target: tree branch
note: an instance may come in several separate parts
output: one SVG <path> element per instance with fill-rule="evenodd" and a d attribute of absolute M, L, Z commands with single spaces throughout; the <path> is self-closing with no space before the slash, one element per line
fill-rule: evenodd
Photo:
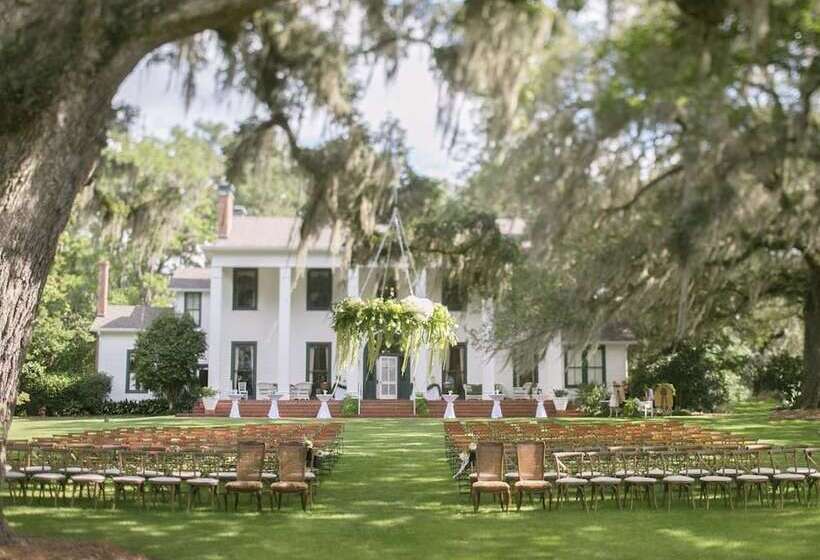
<path fill-rule="evenodd" d="M 628 210 L 638 202 L 640 198 L 653 188 L 665 180 L 679 173 L 683 170 L 683 164 L 677 164 L 668 169 L 638 189 L 638 190 L 632 199 L 622 205 L 605 208 L 603 212 L 610 213 L 623 212 Z"/>

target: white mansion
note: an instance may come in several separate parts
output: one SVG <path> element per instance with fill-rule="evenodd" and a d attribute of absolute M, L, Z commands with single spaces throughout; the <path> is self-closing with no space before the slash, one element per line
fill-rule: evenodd
<path fill-rule="evenodd" d="M 448 363 L 431 365 L 425 355 L 400 372 L 401 357 L 387 352 L 378 360 L 375 375 L 366 375 L 363 366 L 340 372 L 335 363 L 335 336 L 329 322 L 332 303 L 347 296 L 372 297 L 378 288 L 372 285 L 362 294 L 366 272 L 363 267 L 343 268 L 340 256 L 333 248 L 329 229 L 309 241 L 307 255 L 297 260 L 299 219 L 234 215 L 232 189 L 220 188 L 217 240 L 204 248 L 210 263 L 209 267 L 176 270 L 169 284 L 175 295 L 174 312 L 190 314 L 207 335 L 208 351 L 200 367 L 201 382 L 218 390 L 223 396 L 238 388 L 245 389 L 251 399 L 270 389 L 289 396 L 293 385 L 311 383 L 313 389 L 329 388 L 338 382 L 365 399 L 405 399 L 436 382 L 445 391 L 488 395 L 497 389 L 511 396 L 522 388 L 540 388 L 548 395 L 556 388 L 571 388 L 583 383 L 610 383 L 625 380 L 628 370 L 628 346 L 635 341 L 629 330 L 618 325 L 606 326 L 598 337 L 599 345 L 584 352 L 557 336 L 535 368 L 519 368 L 504 356 L 482 352 L 469 335 L 485 327 L 492 321 L 492 303 L 466 300 L 455 290 L 447 289 L 434 268 L 420 272 L 414 293 L 446 304 L 458 322 L 459 345 L 451 351 Z M 112 400 L 147 398 L 130 374 L 129 364 L 137 333 L 167 308 L 107 304 L 108 264 L 100 263 L 97 314 L 92 329 L 97 335 L 97 369 L 112 376 Z M 520 235 L 515 222 L 504 224 L 509 235 Z M 399 285 L 399 298 L 407 294 Z"/>

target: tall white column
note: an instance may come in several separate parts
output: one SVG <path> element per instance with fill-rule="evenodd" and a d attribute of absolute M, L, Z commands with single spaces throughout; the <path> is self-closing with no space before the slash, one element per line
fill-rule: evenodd
<path fill-rule="evenodd" d="M 486 400 L 490 394 L 494 393 L 495 378 L 496 372 L 496 362 L 494 353 L 485 353 L 482 368 L 482 386 L 483 398 Z M 482 315 L 482 335 L 485 337 L 492 334 L 493 330 L 493 299 L 484 299 L 481 307 Z"/>
<path fill-rule="evenodd" d="M 222 372 L 221 361 L 223 346 L 221 339 L 223 291 L 223 275 L 224 269 L 220 267 L 212 267 L 210 273 L 210 299 L 209 322 L 207 335 L 208 347 L 208 360 L 209 374 L 208 383 L 210 387 L 224 394 L 230 391 L 230 372 Z"/>
<path fill-rule="evenodd" d="M 359 373 L 361 370 L 361 357 L 356 364 L 346 367 L 343 373 L 347 386 L 348 392 L 355 393 L 361 398 L 363 389 L 360 385 L 361 377 Z M 358 266 L 351 266 L 347 273 L 347 297 L 353 298 L 360 296 L 359 274 L 360 270 Z"/>
<path fill-rule="evenodd" d="M 431 353 L 429 347 L 421 347 L 416 363 L 412 364 L 414 392 L 424 394 L 427 388 L 429 375 L 431 368 L 437 368 L 440 370 L 442 366 L 440 363 L 431 363 L 430 358 Z M 427 298 L 427 270 L 423 269 L 420 273 L 415 283 L 414 289 L 416 297 Z"/>
<path fill-rule="evenodd" d="M 292 267 L 280 267 L 279 272 L 279 279 L 278 288 L 279 292 L 278 303 L 278 346 L 277 359 L 278 381 L 278 391 L 284 394 L 284 399 L 289 399 L 289 388 L 291 380 L 290 363 L 291 295 L 291 283 Z"/>

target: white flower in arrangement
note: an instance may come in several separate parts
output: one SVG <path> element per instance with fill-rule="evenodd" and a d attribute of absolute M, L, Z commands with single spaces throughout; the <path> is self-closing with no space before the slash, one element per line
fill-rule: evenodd
<path fill-rule="evenodd" d="M 415 297 L 417 296 L 410 295 L 401 300 L 402 304 L 425 320 L 428 320 L 432 315 L 434 308 L 434 304 L 430 299 Z"/>

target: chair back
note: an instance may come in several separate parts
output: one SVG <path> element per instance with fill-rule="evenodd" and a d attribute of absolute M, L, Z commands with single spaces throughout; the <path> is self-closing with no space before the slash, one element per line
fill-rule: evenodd
<path fill-rule="evenodd" d="M 544 472 L 544 464 L 545 444 L 542 442 L 530 441 L 518 443 L 516 447 L 518 466 L 519 480 L 543 480 Z"/>
<path fill-rule="evenodd" d="M 582 452 L 557 452 L 553 454 L 556 467 L 556 471 L 558 478 L 573 477 L 587 470 L 586 465 L 586 453 Z"/>
<path fill-rule="evenodd" d="M 502 443 L 494 442 L 479 442 L 476 449 L 476 469 L 478 481 L 502 481 L 503 471 L 504 451 Z"/>
<path fill-rule="evenodd" d="M 238 481 L 261 481 L 265 452 L 265 443 L 254 441 L 239 442 L 236 469 Z"/>
<path fill-rule="evenodd" d="M 278 477 L 280 481 L 287 482 L 304 482 L 305 478 L 305 470 L 307 458 L 307 448 L 304 443 L 296 442 L 287 442 L 279 445 L 278 452 L 279 467 Z"/>

